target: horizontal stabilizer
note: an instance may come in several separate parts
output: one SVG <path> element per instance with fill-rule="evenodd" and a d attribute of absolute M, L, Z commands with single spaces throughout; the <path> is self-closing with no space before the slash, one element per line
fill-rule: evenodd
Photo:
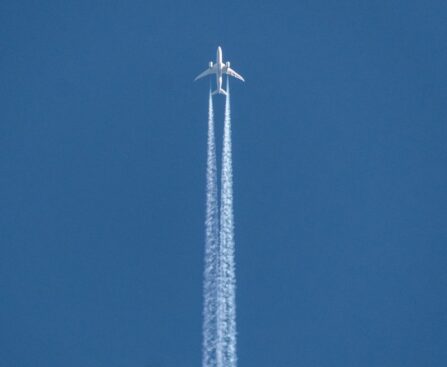
<path fill-rule="evenodd" d="M 211 95 L 222 94 L 224 95 L 227 96 L 227 92 L 223 89 L 217 90 L 217 89 L 211 93 L 213 94 Z"/>

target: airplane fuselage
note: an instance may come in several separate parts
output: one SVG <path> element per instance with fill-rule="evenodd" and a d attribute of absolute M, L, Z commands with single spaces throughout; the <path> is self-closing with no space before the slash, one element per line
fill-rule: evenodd
<path fill-rule="evenodd" d="M 223 73 L 223 69 L 225 65 L 223 64 L 222 57 L 222 51 L 221 47 L 218 47 L 216 57 L 216 65 L 217 69 L 216 76 L 216 84 L 217 88 L 215 88 L 219 91 L 222 90 L 222 84 L 223 76 L 222 78 Z"/>

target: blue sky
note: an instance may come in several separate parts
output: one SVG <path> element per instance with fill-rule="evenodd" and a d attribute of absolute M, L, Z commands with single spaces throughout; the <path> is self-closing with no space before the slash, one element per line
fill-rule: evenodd
<path fill-rule="evenodd" d="M 95 1 L 3 1 L 0 6 L 0 198 L 0 366 L 152 367 L 199 366 L 201 357 L 201 297 L 208 81 L 191 82 L 215 56 L 217 45 L 248 82 L 232 81 L 233 146 L 237 266 L 238 345 L 240 366 L 445 366 L 447 362 L 447 267 L 447 181 L 446 26 L 447 7 L 443 1 L 248 1 L 221 3 L 206 1 Z M 215 99 L 216 116 L 222 116 L 224 98 Z M 217 120 L 217 133 L 221 135 L 222 120 Z"/>

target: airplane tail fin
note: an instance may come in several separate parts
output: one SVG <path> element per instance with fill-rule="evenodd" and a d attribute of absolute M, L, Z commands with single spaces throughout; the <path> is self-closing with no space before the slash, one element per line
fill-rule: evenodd
<path fill-rule="evenodd" d="M 227 96 L 227 92 L 223 89 L 217 90 L 217 89 L 211 93 L 213 94 L 211 95 L 222 94 L 224 95 Z"/>

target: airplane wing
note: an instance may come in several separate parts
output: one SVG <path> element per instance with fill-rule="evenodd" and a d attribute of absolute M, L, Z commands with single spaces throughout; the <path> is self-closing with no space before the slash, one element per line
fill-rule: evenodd
<path fill-rule="evenodd" d="M 245 82 L 244 78 L 232 69 L 229 67 L 228 66 L 225 70 L 225 73 L 240 80 Z"/>
<path fill-rule="evenodd" d="M 215 66 L 211 67 L 206 70 L 197 76 L 194 80 L 195 81 L 204 77 L 215 73 L 215 68 L 213 67 Z"/>

